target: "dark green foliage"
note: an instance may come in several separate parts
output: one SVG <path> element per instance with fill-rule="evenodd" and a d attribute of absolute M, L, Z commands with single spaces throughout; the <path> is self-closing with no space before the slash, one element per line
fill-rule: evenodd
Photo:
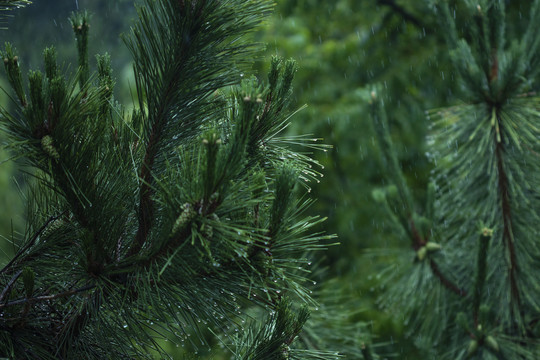
<path fill-rule="evenodd" d="M 9 43 L 2 55 L 14 94 L 12 109 L 1 108 L 2 124 L 13 152 L 25 161 L 33 180 L 27 194 L 28 227 L 16 254 L 0 271 L 0 356 L 35 359 L 152 358 L 151 350 L 161 357 L 171 356 L 161 347 L 165 340 L 178 344 L 187 340 L 194 349 L 212 345 L 208 331 L 220 338 L 236 333 L 232 353 L 240 359 L 326 359 L 337 355 L 298 340 L 308 316 L 307 304 L 313 305 L 308 284 L 311 251 L 322 249 L 332 237 L 312 230 L 324 219 L 303 215 L 311 201 L 305 196 L 308 181 L 319 177 L 314 159 L 293 150 L 289 145 L 310 144 L 310 138 L 283 136 L 292 114 L 287 110 L 296 63 L 274 59 L 268 85 L 243 76 L 256 48 L 244 39 L 272 8 L 268 1 L 209 0 L 205 1 L 147 0 L 138 8 L 139 20 L 124 38 L 134 58 L 137 105 L 130 113 L 114 101 L 111 62 L 109 55 L 97 56 L 97 74 L 90 74 L 88 55 L 89 16 L 83 12 L 70 17 L 77 42 L 80 63 L 74 75 L 65 75 L 57 63 L 55 48 L 49 47 L 44 52 L 44 72 L 28 72 L 28 96 L 16 53 Z M 266 320 L 243 325 L 253 311 L 271 314 Z M 291 307 L 303 302 L 297 314 Z"/>
<path fill-rule="evenodd" d="M 88 51 L 88 39 L 89 25 L 90 17 L 87 12 L 79 12 L 77 13 L 73 13 L 70 20 L 75 36 L 76 43 L 78 52 L 79 66 L 79 82 L 82 89 L 88 80 L 89 76 Z"/>
<path fill-rule="evenodd" d="M 429 155 L 434 164 L 429 193 L 436 196 L 423 208 L 413 203 L 406 183 L 396 162 L 379 88 L 374 95 L 374 124 L 383 156 L 383 163 L 388 164 L 388 180 L 398 188 L 396 199 L 376 193 L 377 200 L 387 204 L 386 208 L 416 252 L 415 261 L 411 262 L 412 255 L 403 255 L 397 275 L 399 279 L 385 296 L 384 302 L 402 311 L 419 348 L 429 357 L 440 359 L 537 359 L 540 349 L 536 325 L 540 310 L 538 282 L 539 258 L 537 239 L 540 206 L 537 192 L 540 170 L 538 166 L 538 98 L 534 91 L 538 83 L 539 39 L 540 33 L 536 25 L 540 20 L 539 1 L 530 2 L 529 17 L 524 33 L 509 40 L 506 31 L 505 1 L 462 2 L 466 26 L 461 28 L 448 3 L 440 1 L 433 7 L 444 28 L 452 65 L 460 85 L 461 104 L 429 111 L 428 115 L 432 125 L 428 139 Z"/>
<path fill-rule="evenodd" d="M 292 343 L 296 340 L 309 317 L 309 311 L 305 306 L 297 310 L 291 308 L 291 304 L 287 301 L 281 299 L 276 306 L 276 310 L 259 330 L 255 333 L 251 331 L 247 332 L 244 337 L 240 339 L 236 345 L 235 359 L 250 360 L 258 359 L 273 360 L 284 360 L 307 359 L 319 360 L 337 358 L 338 353 L 317 351 L 301 350 L 291 347 Z"/>
<path fill-rule="evenodd" d="M 31 1 L 25 0 L 0 0 L 0 24 L 4 25 L 3 24 L 4 19 L 9 16 L 6 12 L 15 8 L 18 8 L 31 4 Z M 6 28 L 0 27 L 0 29 L 4 29 Z"/>

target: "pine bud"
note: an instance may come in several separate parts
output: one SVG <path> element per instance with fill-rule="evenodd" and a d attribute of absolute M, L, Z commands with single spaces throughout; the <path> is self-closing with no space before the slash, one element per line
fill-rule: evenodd
<path fill-rule="evenodd" d="M 469 343 L 467 351 L 467 355 L 470 356 L 476 353 L 478 349 L 479 345 L 477 340 L 471 340 Z"/>
<path fill-rule="evenodd" d="M 426 258 L 428 250 L 426 247 L 427 246 L 422 246 L 417 252 L 417 257 L 419 261 L 423 261 Z"/>
<path fill-rule="evenodd" d="M 385 201 L 386 197 L 386 193 L 381 189 L 374 189 L 371 194 L 374 201 L 378 203 L 382 203 Z"/>
<path fill-rule="evenodd" d="M 398 192 L 397 186 L 392 184 L 386 187 L 386 193 L 389 198 L 393 199 L 397 198 Z"/>
<path fill-rule="evenodd" d="M 53 138 L 49 135 L 45 135 L 41 140 L 42 149 L 52 158 L 56 160 L 57 160 L 61 157 L 60 156 L 58 152 L 54 146 L 54 142 Z"/>
<path fill-rule="evenodd" d="M 470 332 L 470 329 L 467 317 L 464 312 L 460 312 L 457 316 L 456 321 L 457 324 L 462 327 L 462 329 L 468 332 Z"/>
<path fill-rule="evenodd" d="M 496 352 L 499 352 L 499 346 L 497 342 L 493 336 L 490 335 L 485 338 L 485 342 L 487 346 L 487 347 Z"/>
<path fill-rule="evenodd" d="M 57 219 L 51 222 L 43 232 L 41 236 L 46 237 L 50 235 L 62 227 L 66 222 L 66 221 L 60 218 L 61 219 Z"/>
<path fill-rule="evenodd" d="M 200 233 L 207 239 L 211 239 L 213 235 L 213 227 L 207 224 L 202 224 L 200 228 Z"/>
<path fill-rule="evenodd" d="M 281 354 L 280 359 L 281 360 L 288 360 L 289 358 L 289 354 L 290 350 L 289 346 L 285 344 L 281 344 L 280 349 Z"/>
<path fill-rule="evenodd" d="M 425 246 L 428 252 L 433 252 L 437 251 L 441 249 L 441 245 L 435 242 L 427 242 Z"/>
<path fill-rule="evenodd" d="M 189 223 L 195 218 L 197 214 L 195 210 L 193 208 L 190 203 L 186 203 L 182 205 L 182 211 L 181 213 L 176 220 L 173 226 L 171 233 L 171 235 L 173 235 L 186 228 Z"/>
<path fill-rule="evenodd" d="M 485 226 L 482 230 L 482 236 L 487 237 L 492 237 L 493 235 L 493 230 L 486 227 Z"/>

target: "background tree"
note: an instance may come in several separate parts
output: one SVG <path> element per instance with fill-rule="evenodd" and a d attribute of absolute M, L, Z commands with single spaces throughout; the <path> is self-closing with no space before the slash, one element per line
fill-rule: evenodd
<path fill-rule="evenodd" d="M 432 126 L 428 140 L 429 154 L 435 165 L 425 205 L 420 207 L 407 185 L 392 145 L 383 104 L 385 97 L 383 89 L 372 91 L 373 120 L 390 186 L 373 192 L 374 198 L 383 204 L 398 233 L 409 240 L 413 252 L 402 252 L 391 273 L 398 278 L 382 301 L 404 317 L 417 345 L 426 357 L 442 359 L 535 359 L 539 357 L 538 328 L 539 305 L 538 268 L 538 181 L 538 98 L 534 91 L 538 85 L 539 39 L 540 1 L 533 1 L 527 10 L 528 18 L 522 33 L 507 30 L 505 1 L 481 1 L 459 3 L 465 18 L 457 18 L 446 1 L 433 5 L 446 37 L 454 79 L 459 82 L 461 103 L 455 106 L 436 109 L 428 113 Z"/>
<path fill-rule="evenodd" d="M 273 58 L 266 85 L 244 75 L 256 47 L 241 39 L 272 9 L 267 1 L 204 1 L 148 0 L 138 10 L 139 20 L 125 40 L 134 60 L 136 107 L 128 112 L 114 100 L 110 55 L 97 55 L 97 73 L 91 76 L 87 52 L 89 15 L 77 12 L 70 19 L 78 44 L 79 66 L 74 74 L 66 76 L 57 62 L 55 47 L 44 49 L 44 71 L 29 71 L 27 92 L 18 54 L 9 42 L 2 55 L 12 92 L 13 109 L 2 109 L 2 119 L 13 152 L 28 165 L 32 180 L 27 196 L 28 224 L 16 254 L 0 271 L 0 355 L 15 358 L 114 358 L 151 357 L 150 349 L 167 357 L 157 338 L 180 344 L 185 341 L 208 345 L 200 329 L 210 329 L 240 359 L 329 359 L 337 353 L 310 349 L 306 341 L 295 341 L 308 317 L 311 300 L 307 286 L 311 251 L 319 249 L 332 237 L 311 230 L 321 219 L 303 214 L 311 202 L 305 194 L 309 182 L 320 177 L 315 160 L 290 149 L 290 144 L 310 143 L 310 139 L 280 135 L 292 115 L 287 110 L 296 64 Z M 292 303 L 306 304 L 294 311 Z"/>

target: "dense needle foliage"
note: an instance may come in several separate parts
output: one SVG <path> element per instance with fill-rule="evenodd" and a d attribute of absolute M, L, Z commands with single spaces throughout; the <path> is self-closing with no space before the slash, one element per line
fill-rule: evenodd
<path fill-rule="evenodd" d="M 160 345 L 159 338 L 178 344 L 190 341 L 195 349 L 206 346 L 209 332 L 218 337 L 237 359 L 328 359 L 336 356 L 316 344 L 312 351 L 305 341 L 296 341 L 309 315 L 307 304 L 314 304 L 307 286 L 311 253 L 333 237 L 314 232 L 311 228 L 323 219 L 302 215 L 311 201 L 307 196 L 310 182 L 320 176 L 317 163 L 305 154 L 293 151 L 292 146 L 305 145 L 315 149 L 314 138 L 282 136 L 292 114 L 287 110 L 296 63 L 273 58 L 266 82 L 245 75 L 257 48 L 244 39 L 272 8 L 266 0 L 146 0 L 138 9 L 139 20 L 124 39 L 134 59 L 136 109 L 129 112 L 113 98 L 114 81 L 109 54 L 97 55 L 97 73 L 91 74 L 87 43 L 91 20 L 87 13 L 74 13 L 70 20 L 77 42 L 79 61 L 76 73 L 67 76 L 57 63 L 55 47 L 44 49 L 44 71 L 29 71 L 25 81 L 15 48 L 7 43 L 2 57 L 11 88 L 12 110 L 2 108 L 2 122 L 12 151 L 25 163 L 32 180 L 26 200 L 28 226 L 16 254 L 0 271 L 0 356 L 32 359 L 151 358 L 151 350 L 168 357 Z M 258 322 L 257 310 L 268 316 Z"/>
<path fill-rule="evenodd" d="M 418 206 L 406 183 L 392 146 L 384 106 L 384 91 L 376 88 L 371 94 L 374 125 L 381 149 L 383 163 L 392 184 L 373 192 L 373 197 L 386 208 L 397 232 L 410 241 L 413 253 L 401 253 L 391 273 L 399 278 L 382 298 L 385 304 L 402 314 L 410 333 L 426 358 L 443 359 L 536 359 L 540 356 L 538 325 L 540 307 L 538 227 L 540 223 L 538 141 L 540 134 L 538 126 L 540 100 L 534 91 L 538 76 L 540 57 L 540 1 L 534 1 L 527 7 L 528 23 L 522 33 L 509 40 L 505 30 L 506 13 L 505 1 L 457 2 L 467 17 L 465 21 L 455 18 L 455 9 L 442 1 L 432 5 L 445 33 L 455 78 L 460 84 L 461 104 L 428 111 L 431 127 L 428 139 L 429 156 L 434 165 L 425 206 Z"/>

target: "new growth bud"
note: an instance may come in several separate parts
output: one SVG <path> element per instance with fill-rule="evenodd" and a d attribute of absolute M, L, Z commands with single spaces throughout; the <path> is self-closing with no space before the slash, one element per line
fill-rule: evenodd
<path fill-rule="evenodd" d="M 467 355 L 469 356 L 473 355 L 477 352 L 479 345 L 477 340 L 471 340 L 469 343 L 467 351 Z"/>
<path fill-rule="evenodd" d="M 57 150 L 54 146 L 54 142 L 53 138 L 49 135 L 45 135 L 41 140 L 42 149 L 43 149 L 45 153 L 55 160 L 59 160 L 60 156 Z"/>
<path fill-rule="evenodd" d="M 485 226 L 482 230 L 482 235 L 485 237 L 492 237 L 493 235 L 493 230 L 486 227 Z"/>
<path fill-rule="evenodd" d="M 428 252 L 427 248 L 424 246 L 417 251 L 417 258 L 419 261 L 423 261 L 426 257 Z"/>
<path fill-rule="evenodd" d="M 183 230 L 187 228 L 188 224 L 195 218 L 197 214 L 190 203 L 186 203 L 182 205 L 182 211 L 176 220 L 171 231 L 171 235 L 174 235 Z"/>
<path fill-rule="evenodd" d="M 435 242 L 427 242 L 425 245 L 418 249 L 416 254 L 419 261 L 423 261 L 429 254 L 440 250 L 442 248 L 441 245 Z"/>
<path fill-rule="evenodd" d="M 485 343 L 487 347 L 496 352 L 499 352 L 499 346 L 497 342 L 493 336 L 489 335 L 485 338 Z"/>
<path fill-rule="evenodd" d="M 440 250 L 442 248 L 441 245 L 435 242 L 427 242 L 425 246 L 428 252 L 434 252 Z"/>

